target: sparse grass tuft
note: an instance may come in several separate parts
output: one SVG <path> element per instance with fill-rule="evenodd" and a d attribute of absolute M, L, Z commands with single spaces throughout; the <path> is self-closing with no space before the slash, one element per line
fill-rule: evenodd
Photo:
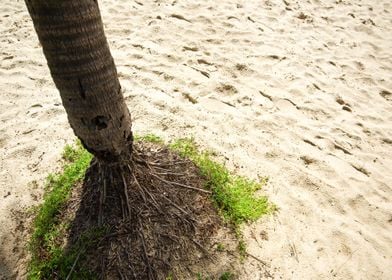
<path fill-rule="evenodd" d="M 247 255 L 246 250 L 246 244 L 243 238 L 242 232 L 241 234 L 237 234 L 237 237 L 239 241 L 238 242 L 238 250 L 240 254 L 241 258 L 241 259 L 245 259 Z"/>
<path fill-rule="evenodd" d="M 70 145 L 68 144 L 66 145 L 62 154 L 63 159 L 67 162 L 70 163 L 72 163 L 76 161 L 86 153 L 90 155 L 90 158 L 93 158 L 92 157 L 83 147 L 80 141 L 78 139 L 74 145 Z"/>
<path fill-rule="evenodd" d="M 213 197 L 224 217 L 235 225 L 238 225 L 244 222 L 250 221 L 254 221 L 263 215 L 270 212 L 273 208 L 266 197 L 254 195 L 262 186 L 266 184 L 267 179 L 263 179 L 260 183 L 241 176 L 231 175 L 225 166 L 212 160 L 210 152 L 200 152 L 197 147 L 193 139 L 185 138 L 187 139 L 180 139 L 170 144 L 170 148 L 177 152 L 182 156 L 190 159 L 199 167 L 201 172 L 207 179 L 207 186 L 213 193 Z"/>
<path fill-rule="evenodd" d="M 163 144 L 164 142 L 162 138 L 154 134 L 147 134 L 142 136 L 136 135 L 134 136 L 134 140 L 135 142 L 139 142 L 143 141 L 153 143 L 159 144 Z"/>

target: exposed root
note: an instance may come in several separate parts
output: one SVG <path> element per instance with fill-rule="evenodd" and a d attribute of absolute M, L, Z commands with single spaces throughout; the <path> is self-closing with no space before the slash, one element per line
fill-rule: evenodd
<path fill-rule="evenodd" d="M 171 182 L 166 180 L 159 176 L 155 173 L 150 174 L 159 180 L 169 185 L 170 186 L 178 186 L 184 188 L 195 190 L 209 194 L 211 194 L 211 192 L 207 190 L 190 186 L 175 182 Z"/>
<path fill-rule="evenodd" d="M 69 280 L 72 275 L 72 273 L 80 257 L 82 251 L 79 251 L 78 255 L 77 256 L 74 261 L 70 271 L 69 272 L 67 276 L 66 280 Z"/>
<path fill-rule="evenodd" d="M 101 169 L 101 185 L 102 189 L 100 191 L 99 209 L 98 220 L 98 225 L 100 226 L 102 225 L 103 215 L 103 209 L 106 198 L 106 194 L 107 180 L 106 176 L 105 167 L 100 167 Z"/>
<path fill-rule="evenodd" d="M 164 279 L 171 274 L 174 279 L 194 279 L 200 267 L 212 275 L 217 275 L 229 267 L 235 258 L 231 257 L 222 258 L 222 252 L 218 258 L 213 256 L 216 252 L 210 250 L 218 235 L 233 236 L 230 230 L 223 229 L 220 219 L 209 198 L 210 191 L 203 189 L 204 182 L 194 164 L 179 157 L 167 149 L 149 144 L 135 146 L 132 159 L 117 165 L 96 164 L 90 168 L 86 175 L 85 181 L 79 200 L 72 203 L 78 203 L 78 209 L 70 231 L 68 243 L 69 248 L 89 229 L 99 226 L 110 230 L 91 246 L 86 251 L 87 255 L 83 260 L 83 266 L 96 273 L 100 279 Z"/>
<path fill-rule="evenodd" d="M 120 176 L 121 176 L 124 189 L 123 190 L 124 197 L 121 203 L 126 205 L 126 211 L 123 211 L 123 215 L 124 219 L 128 217 L 130 215 L 131 209 L 128 193 L 128 188 L 127 183 L 125 179 L 124 174 L 123 172 L 120 172 Z"/>

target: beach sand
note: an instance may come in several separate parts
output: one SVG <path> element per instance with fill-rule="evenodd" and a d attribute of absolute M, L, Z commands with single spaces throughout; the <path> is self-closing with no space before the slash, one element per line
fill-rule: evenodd
<path fill-rule="evenodd" d="M 240 279 L 392 279 L 392 4 L 389 0 L 339 1 L 326 0 L 294 1 L 171 0 L 139 1 L 102 0 L 100 4 L 107 37 L 116 63 L 123 90 L 134 120 L 134 130 L 136 134 L 155 133 L 167 140 L 192 135 L 202 148 L 215 150 L 219 160 L 235 173 L 255 178 L 267 175 L 270 180 L 263 192 L 279 207 L 278 212 L 244 228 L 248 252 L 263 262 L 251 257 L 246 260 Z M 28 216 L 24 212 L 41 201 L 46 175 L 60 168 L 61 151 L 66 143 L 71 143 L 75 138 L 70 128 L 58 93 L 52 81 L 39 43 L 23 1 L 2 0 L 0 4 L 0 233 L 0 279 L 25 279 L 27 257 L 26 251 Z"/>

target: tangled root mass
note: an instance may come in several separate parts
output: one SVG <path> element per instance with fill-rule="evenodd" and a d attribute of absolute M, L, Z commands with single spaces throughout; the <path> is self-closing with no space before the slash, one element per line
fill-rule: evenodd
<path fill-rule="evenodd" d="M 228 269 L 232 270 L 231 263 L 235 258 L 219 252 L 219 257 L 215 256 L 214 246 L 223 239 L 233 240 L 231 231 L 223 228 L 220 218 L 212 204 L 209 191 L 204 188 L 204 181 L 195 165 L 190 161 L 180 157 L 164 147 L 152 144 L 136 144 L 131 160 L 114 165 L 93 162 L 86 175 L 83 185 L 73 193 L 67 209 L 74 209 L 74 215 L 67 242 L 69 248 L 76 244 L 83 234 L 93 228 L 105 227 L 105 234 L 97 239 L 93 246 L 86 248 L 85 257 L 80 262 L 101 279 L 165 279 L 169 276 L 173 279 L 193 279 L 201 271 L 209 271 L 210 275 L 216 275 Z"/>

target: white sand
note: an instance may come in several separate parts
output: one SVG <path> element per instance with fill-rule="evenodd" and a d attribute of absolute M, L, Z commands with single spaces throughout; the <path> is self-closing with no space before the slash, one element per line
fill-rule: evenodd
<path fill-rule="evenodd" d="M 107 34 L 127 101 L 133 115 L 135 132 L 139 134 L 151 132 L 168 139 L 193 135 L 202 147 L 216 150 L 219 159 L 235 172 L 252 177 L 269 175 L 270 181 L 265 191 L 280 209 L 275 217 L 267 217 L 245 229 L 249 252 L 267 263 L 266 267 L 251 258 L 245 263 L 242 279 L 264 279 L 270 276 L 274 279 L 392 279 L 392 5 L 389 0 L 323 1 L 241 1 L 173 0 L 139 1 L 101 0 L 101 8 Z M 52 81 L 23 1 L 2 0 L 0 4 L 0 150 L 0 279 L 24 278 L 26 259 L 23 211 L 41 201 L 45 176 L 59 168 L 60 154 L 64 145 L 74 140 L 58 95 Z M 195 105 L 187 99 L 186 94 L 198 101 Z M 178 19 L 177 14 L 190 21 Z"/>

